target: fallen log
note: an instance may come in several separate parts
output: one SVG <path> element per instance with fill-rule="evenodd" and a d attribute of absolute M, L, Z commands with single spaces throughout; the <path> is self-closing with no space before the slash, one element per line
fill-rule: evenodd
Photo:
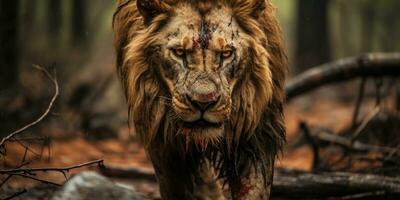
<path fill-rule="evenodd" d="M 357 197 L 357 194 L 363 198 L 366 197 L 359 194 L 366 194 L 370 193 L 376 195 L 393 198 L 400 198 L 400 178 L 396 178 L 376 175 L 368 174 L 360 174 L 340 172 L 334 172 L 317 174 L 302 172 L 303 173 L 289 174 L 280 174 L 275 176 L 273 184 L 272 195 L 273 197 L 292 198 L 307 198 L 305 199 L 316 198 L 341 197 L 352 196 Z"/>
<path fill-rule="evenodd" d="M 367 54 L 362 56 L 343 59 L 312 68 L 290 80 L 286 86 L 286 93 L 288 102 L 294 98 L 323 86 L 331 83 L 347 81 L 359 77 L 383 77 L 387 76 L 391 77 L 400 76 L 400 53 L 374 53 L 372 54 Z"/>
<path fill-rule="evenodd" d="M 400 198 L 400 178 L 368 174 L 362 174 L 339 172 L 332 172 L 319 174 L 304 172 L 284 172 L 281 170 L 275 175 L 272 190 L 272 198 L 287 199 L 324 199 L 328 198 L 351 199 L 365 199 L 371 197 L 375 198 L 384 197 L 389 199 Z M 154 174 L 148 171 L 136 168 L 115 168 L 107 166 L 101 169 L 102 174 L 111 178 L 122 178 L 138 180 L 156 181 Z"/>

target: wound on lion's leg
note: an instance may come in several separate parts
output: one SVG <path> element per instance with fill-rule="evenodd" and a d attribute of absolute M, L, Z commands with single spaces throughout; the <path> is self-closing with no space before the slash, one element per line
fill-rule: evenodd
<path fill-rule="evenodd" d="M 272 167 L 269 168 L 266 173 L 267 175 L 267 179 L 261 174 L 263 174 L 262 169 L 261 167 L 250 167 L 250 170 L 244 175 L 240 178 L 240 183 L 237 189 L 237 191 L 232 192 L 234 200 L 265 200 L 269 199 L 269 196 L 271 187 L 271 183 L 269 183 L 268 177 L 270 177 L 272 173 Z"/>

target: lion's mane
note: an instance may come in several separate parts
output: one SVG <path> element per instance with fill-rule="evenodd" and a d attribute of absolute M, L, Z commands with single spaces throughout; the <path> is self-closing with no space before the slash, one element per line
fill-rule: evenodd
<path fill-rule="evenodd" d="M 229 0 L 235 17 L 239 24 L 253 39 L 250 49 L 251 65 L 235 86 L 232 96 L 232 111 L 230 117 L 230 121 L 219 150 L 222 155 L 215 158 L 221 165 L 221 176 L 235 177 L 242 162 L 261 163 L 265 167 L 271 168 L 275 158 L 285 141 L 284 117 L 282 107 L 285 98 L 284 89 L 284 84 L 287 68 L 286 57 L 283 50 L 282 34 L 275 15 L 275 9 L 269 0 L 262 1 L 256 0 Z M 185 150 L 183 139 L 174 133 L 174 123 L 169 117 L 171 110 L 167 98 L 159 98 L 171 96 L 166 91 L 164 83 L 154 66 L 159 65 L 160 60 L 152 56 L 154 39 L 157 34 L 168 21 L 170 17 L 167 12 L 158 15 L 149 23 L 144 21 L 137 10 L 135 0 L 127 0 L 120 2 L 114 17 L 113 25 L 115 36 L 115 44 L 117 55 L 117 70 L 123 86 L 129 107 L 129 117 L 135 131 L 146 148 L 161 148 L 155 145 L 166 145 L 183 155 Z M 185 0 L 156 0 L 160 8 L 167 10 L 172 8 L 177 2 Z M 193 3 L 199 3 L 198 7 L 207 7 L 208 0 L 201 1 L 187 0 Z M 260 66 L 268 66 L 271 71 L 270 75 L 264 73 Z M 272 96 L 265 87 L 272 82 Z M 174 143 L 174 145 L 167 145 L 167 143 Z"/>

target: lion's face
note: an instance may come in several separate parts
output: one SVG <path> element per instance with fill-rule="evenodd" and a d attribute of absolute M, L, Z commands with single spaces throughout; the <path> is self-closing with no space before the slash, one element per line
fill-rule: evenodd
<path fill-rule="evenodd" d="M 246 66 L 246 56 L 248 56 L 249 44 L 248 40 L 249 36 L 241 29 L 232 15 L 232 11 L 226 7 L 220 6 L 214 9 L 210 10 L 206 16 L 203 16 L 198 12 L 188 5 L 184 4 L 174 9 L 174 14 L 162 31 L 157 37 L 157 42 L 159 49 L 159 56 L 163 61 L 160 70 L 162 79 L 166 84 L 172 97 L 171 106 L 177 117 L 183 124 L 182 131 L 187 134 L 188 132 L 195 137 L 206 137 L 215 138 L 221 136 L 224 130 L 225 123 L 229 120 L 232 108 L 232 99 L 233 91 L 238 80 L 243 77 Z"/>

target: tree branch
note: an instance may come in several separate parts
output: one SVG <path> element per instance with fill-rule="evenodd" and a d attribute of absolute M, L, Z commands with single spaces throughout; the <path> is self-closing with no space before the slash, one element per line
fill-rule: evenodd
<path fill-rule="evenodd" d="M 317 88 L 331 83 L 338 82 L 347 81 L 357 77 L 371 77 L 394 76 L 400 76 L 400 53 L 375 53 L 362 56 L 344 59 L 334 62 L 315 67 L 305 72 L 291 80 L 286 86 L 287 101 L 289 101 L 296 97 L 311 91 Z"/>
<path fill-rule="evenodd" d="M 45 74 L 46 77 L 53 83 L 54 87 L 54 94 L 47 108 L 43 114 L 37 119 L 34 121 L 15 131 L 11 133 L 7 136 L 3 138 L 2 139 L 0 143 L 0 148 L 4 148 L 5 142 L 6 142 L 17 135 L 36 125 L 40 122 L 48 115 L 54 104 L 59 94 L 59 88 L 56 75 L 56 73 L 54 70 L 54 75 L 52 75 L 45 69 L 44 68 L 37 65 L 33 65 L 34 68 L 40 71 Z"/>
<path fill-rule="evenodd" d="M 87 162 L 80 164 L 67 167 L 62 167 L 58 168 L 52 167 L 54 168 L 32 168 L 16 169 L 0 170 L 0 174 L 12 174 L 16 175 L 15 173 L 27 174 L 31 174 L 35 172 L 58 172 L 62 173 L 63 172 L 67 172 L 73 169 L 79 168 L 96 164 L 98 165 L 100 169 L 104 167 L 103 160 L 101 159 L 97 160 L 95 160 L 93 161 Z"/>
<path fill-rule="evenodd" d="M 354 150 L 352 151 L 361 152 L 378 151 L 380 152 L 389 154 L 394 152 L 394 154 L 400 152 L 400 149 L 398 149 L 390 147 L 373 145 L 367 144 L 357 141 L 352 142 L 351 140 L 344 137 L 343 136 L 335 135 L 325 132 L 319 132 L 318 134 L 314 134 L 313 137 L 318 141 L 321 143 L 326 143 L 333 144 L 344 147 L 344 148 Z"/>
<path fill-rule="evenodd" d="M 96 160 L 88 162 L 87 162 L 80 164 L 67 167 L 53 168 L 34 168 L 16 169 L 0 170 L 0 175 L 9 175 L 1 182 L 0 186 L 6 183 L 11 177 L 15 176 L 19 176 L 25 178 L 30 179 L 47 184 L 49 184 L 57 186 L 61 186 L 60 184 L 49 181 L 42 179 L 36 177 L 35 172 L 56 172 L 60 173 L 67 179 L 66 173 L 73 169 L 79 168 L 96 164 L 98 165 L 101 170 L 104 167 L 103 160 Z"/>
<path fill-rule="evenodd" d="M 317 143 L 315 141 L 311 134 L 311 132 L 306 122 L 301 122 L 299 126 L 302 131 L 302 134 L 304 134 L 304 136 L 308 143 L 311 147 L 313 151 L 313 159 L 312 168 L 313 170 L 317 170 L 318 169 L 320 164 L 319 153 L 319 147 Z"/>

